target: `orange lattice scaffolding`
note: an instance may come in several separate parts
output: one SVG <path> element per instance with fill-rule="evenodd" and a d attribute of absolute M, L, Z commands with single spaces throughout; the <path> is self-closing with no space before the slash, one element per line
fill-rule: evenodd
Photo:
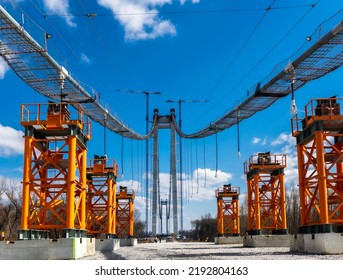
<path fill-rule="evenodd" d="M 216 190 L 217 206 L 217 214 L 218 218 L 217 225 L 217 232 L 218 236 L 239 236 L 240 232 L 240 226 L 239 203 L 239 199 L 240 189 L 237 187 L 233 187 L 229 184 L 221 187 Z"/>
<path fill-rule="evenodd" d="M 95 155 L 93 159 L 90 160 L 87 168 L 87 183 L 88 187 L 87 194 L 87 202 L 86 206 L 87 212 L 87 222 L 86 226 L 88 234 L 101 238 L 104 236 L 107 238 L 116 238 L 116 180 L 118 176 L 118 166 L 114 159 L 109 159 L 105 156 L 99 156 Z"/>
<path fill-rule="evenodd" d="M 116 214 L 117 220 L 117 234 L 119 238 L 129 238 L 134 236 L 134 206 L 135 192 L 131 189 L 124 187 L 120 186 L 119 193 L 117 191 L 117 210 Z"/>
<path fill-rule="evenodd" d="M 297 115 L 292 118 L 292 133 L 297 142 L 300 205 L 301 217 L 299 229 L 299 233 L 322 233 L 336 231 L 343 232 L 343 115 L 340 114 L 341 108 L 339 101 L 343 100 L 332 96 L 332 98 L 312 99 L 305 107 L 305 116 L 301 120 Z"/>
<path fill-rule="evenodd" d="M 253 235 L 260 235 L 262 232 L 274 234 L 287 234 L 286 213 L 285 195 L 284 174 L 284 169 L 286 166 L 286 155 L 271 155 L 269 151 L 268 153 L 259 153 L 250 157 L 249 161 L 244 163 L 244 169 L 247 176 L 248 213 L 248 234 Z"/>
<path fill-rule="evenodd" d="M 21 229 L 19 233 L 19 238 L 35 238 L 37 232 L 43 231 L 46 233 L 52 230 L 61 230 L 63 237 L 85 236 L 86 232 L 86 170 L 87 142 L 90 138 L 90 122 L 84 120 L 84 111 L 79 104 L 51 103 L 46 104 L 30 104 L 21 106 L 21 124 L 25 129 L 24 167 L 23 176 L 22 208 Z"/>

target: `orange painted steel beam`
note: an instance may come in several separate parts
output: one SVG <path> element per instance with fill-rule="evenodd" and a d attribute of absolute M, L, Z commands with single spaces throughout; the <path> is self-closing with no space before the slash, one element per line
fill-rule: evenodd
<path fill-rule="evenodd" d="M 87 142 L 90 138 L 89 130 L 90 126 L 84 119 L 71 119 L 71 112 L 79 117 L 84 115 L 81 106 L 63 104 L 50 103 L 46 104 L 37 104 L 21 105 L 21 125 L 25 127 L 24 171 L 23 176 L 23 198 L 21 227 L 22 231 L 60 229 L 68 231 L 85 231 L 86 171 Z"/>
<path fill-rule="evenodd" d="M 284 178 L 284 169 L 286 166 L 286 155 L 272 155 L 269 153 L 261 153 L 251 156 L 249 161 L 245 162 L 244 167 L 245 173 L 247 176 L 248 213 L 248 233 L 253 234 L 260 234 L 262 230 L 271 231 L 271 233 L 278 232 L 283 234 L 287 234 L 286 215 L 285 193 Z"/>
<path fill-rule="evenodd" d="M 116 180 L 118 176 L 118 167 L 115 160 L 102 157 L 95 156 L 95 158 L 89 161 L 89 165 L 87 169 L 88 186 L 87 197 L 87 232 L 100 237 L 105 234 L 107 237 L 116 236 Z"/>
<path fill-rule="evenodd" d="M 329 232 L 334 230 L 334 225 L 339 231 L 343 231 L 343 134 L 343 115 L 341 115 L 341 103 L 343 99 L 332 97 L 333 98 L 313 99 L 305 106 L 304 118 L 301 118 L 297 115 L 292 118 L 292 134 L 297 140 L 298 165 L 299 177 L 299 187 L 301 218 L 299 232 L 304 233 Z"/>
<path fill-rule="evenodd" d="M 129 238 L 134 236 L 134 203 L 135 193 L 132 189 L 127 189 L 127 187 L 120 187 L 119 192 L 117 195 L 117 201 L 116 222 L 117 234 L 119 238 Z"/>
<path fill-rule="evenodd" d="M 225 185 L 216 190 L 218 222 L 217 220 L 217 230 L 218 236 L 238 236 L 240 233 L 240 224 L 239 203 L 239 199 L 240 189 L 237 187 L 231 187 L 231 185 Z"/>

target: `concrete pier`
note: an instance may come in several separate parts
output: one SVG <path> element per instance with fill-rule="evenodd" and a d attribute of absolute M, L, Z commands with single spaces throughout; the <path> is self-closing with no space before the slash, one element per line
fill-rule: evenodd
<path fill-rule="evenodd" d="M 215 244 L 243 244 L 243 237 L 241 236 L 221 236 L 219 237 L 215 237 L 214 240 Z"/>
<path fill-rule="evenodd" d="M 125 239 L 119 239 L 120 241 L 120 245 L 121 247 L 130 246 L 136 246 L 138 243 L 137 238 L 127 238 Z"/>
<path fill-rule="evenodd" d="M 293 235 L 291 239 L 290 246 L 290 251 L 300 252 L 314 254 L 343 254 L 343 233 L 310 233 L 308 234 L 301 234 Z"/>
<path fill-rule="evenodd" d="M 58 240 L 46 239 L 28 240 L 6 241 L 0 241 L 0 260 L 61 260 L 76 259 L 95 254 L 95 238 L 63 238 Z"/>
<path fill-rule="evenodd" d="M 120 248 L 120 240 L 118 239 L 96 239 L 95 242 L 95 251 L 114 251 Z"/>
<path fill-rule="evenodd" d="M 246 247 L 289 247 L 290 245 L 290 236 L 288 235 L 248 235 L 243 237 L 243 246 Z"/>

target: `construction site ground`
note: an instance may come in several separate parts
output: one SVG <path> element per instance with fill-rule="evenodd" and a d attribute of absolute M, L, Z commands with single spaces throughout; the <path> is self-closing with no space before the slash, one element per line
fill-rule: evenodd
<path fill-rule="evenodd" d="M 238 244 L 224 244 L 220 245 L 209 242 L 173 242 L 167 243 L 139 243 L 138 245 L 129 247 L 121 247 L 117 250 L 113 251 L 96 252 L 94 255 L 83 258 L 80 260 L 295 260 L 299 259 L 306 260 L 343 260 L 343 254 L 337 255 L 319 255 L 294 252 L 290 252 L 289 248 L 285 247 L 265 247 L 251 248 Z"/>

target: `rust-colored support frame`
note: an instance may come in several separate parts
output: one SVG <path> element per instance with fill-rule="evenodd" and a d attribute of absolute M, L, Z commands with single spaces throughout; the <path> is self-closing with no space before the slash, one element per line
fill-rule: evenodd
<path fill-rule="evenodd" d="M 216 190 L 217 206 L 217 215 L 218 219 L 217 224 L 217 232 L 218 236 L 239 236 L 240 232 L 240 224 L 239 203 L 239 199 L 240 189 L 237 187 L 232 187 L 229 185 L 225 185 Z"/>
<path fill-rule="evenodd" d="M 129 238 L 134 236 L 134 204 L 135 192 L 131 189 L 127 189 L 127 187 L 119 187 L 119 193 L 117 193 L 117 209 L 116 214 L 117 230 L 117 234 L 119 238 Z"/>
<path fill-rule="evenodd" d="M 104 234 L 106 238 L 112 238 L 116 237 L 116 180 L 118 176 L 118 166 L 114 159 L 108 159 L 105 157 L 99 157 L 89 161 L 89 166 L 87 169 L 87 183 L 88 187 L 87 194 L 87 233 L 101 238 Z"/>
<path fill-rule="evenodd" d="M 286 205 L 286 200 L 284 180 L 284 169 L 286 166 L 286 155 L 270 155 L 270 153 L 260 153 L 251 157 L 248 162 L 245 162 L 245 173 L 247 176 L 247 189 L 248 211 L 248 233 L 254 235 L 261 234 L 261 231 L 269 232 L 273 234 L 287 234 Z"/>
<path fill-rule="evenodd" d="M 84 130 L 86 124 L 83 119 L 71 119 L 67 104 L 60 104 L 51 103 L 47 104 L 38 104 L 22 105 L 21 123 L 25 128 L 24 168 L 23 177 L 23 197 L 21 227 L 21 232 L 24 238 L 31 235 L 27 232 L 42 231 L 49 231 L 55 229 L 63 230 L 65 237 L 78 236 L 84 232 L 86 227 L 86 162 L 87 152 L 86 143 L 90 138 L 90 134 Z M 81 107 L 76 106 L 76 117 L 84 116 Z M 54 112 L 50 111 L 53 106 Z"/>
<path fill-rule="evenodd" d="M 343 117 L 340 113 L 341 109 L 339 102 L 343 99 L 335 98 L 327 98 L 323 99 L 312 99 L 305 107 L 305 117 L 300 120 L 296 115 L 292 120 L 293 135 L 297 140 L 298 167 L 299 177 L 300 215 L 300 222 L 299 233 L 331 232 L 337 228 L 341 233 L 343 230 L 343 124 Z M 301 122 L 301 130 L 300 126 L 295 124 Z"/>

